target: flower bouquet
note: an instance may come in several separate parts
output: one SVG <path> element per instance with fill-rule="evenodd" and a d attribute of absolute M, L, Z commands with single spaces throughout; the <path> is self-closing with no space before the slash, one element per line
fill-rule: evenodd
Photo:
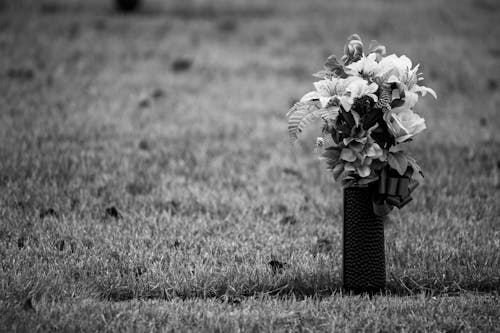
<path fill-rule="evenodd" d="M 400 56 L 393 54 L 386 56 L 386 48 L 373 40 L 366 53 L 361 39 L 357 34 L 349 37 L 340 61 L 333 55 L 328 58 L 323 70 L 313 74 L 321 80 L 314 83 L 315 90 L 306 94 L 287 112 L 289 136 L 293 143 L 305 126 L 316 120 L 322 120 L 321 135 L 316 141 L 316 146 L 334 177 L 344 188 L 343 272 L 343 284 L 345 289 L 356 292 L 375 291 L 383 289 L 385 285 L 385 265 L 383 219 L 395 206 L 401 208 L 411 201 L 411 193 L 418 184 L 419 175 L 423 176 L 421 169 L 414 158 L 400 148 L 400 144 L 411 141 L 414 136 L 426 128 L 425 120 L 413 110 L 420 96 L 424 96 L 428 93 L 436 99 L 436 94 L 432 89 L 418 84 L 422 79 L 418 64 L 414 68 L 410 59 L 404 55 Z"/>

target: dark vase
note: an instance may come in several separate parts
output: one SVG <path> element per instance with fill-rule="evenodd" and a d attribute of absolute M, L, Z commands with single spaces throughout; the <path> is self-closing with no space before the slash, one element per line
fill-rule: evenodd
<path fill-rule="evenodd" d="M 374 214 L 373 209 L 372 189 L 369 187 L 346 187 L 344 191 L 343 247 L 343 288 L 345 292 L 358 294 L 363 293 L 367 293 L 372 294 L 384 291 L 386 283 L 384 228 L 383 218 Z"/>

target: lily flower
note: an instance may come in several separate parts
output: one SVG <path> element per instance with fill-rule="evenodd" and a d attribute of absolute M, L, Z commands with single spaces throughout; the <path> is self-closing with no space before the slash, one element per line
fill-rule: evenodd
<path fill-rule="evenodd" d="M 381 60 L 377 67 L 375 68 L 374 75 L 380 84 L 381 82 L 393 83 L 398 86 L 399 94 L 402 97 L 404 104 L 392 110 L 397 113 L 405 110 L 409 108 L 413 108 L 417 102 L 419 97 L 418 94 L 424 96 L 428 93 L 437 99 L 437 95 L 433 89 L 423 86 L 418 85 L 417 82 L 423 79 L 418 72 L 420 65 L 416 65 L 412 70 L 412 62 L 407 56 L 403 55 L 399 58 L 396 54 L 391 54 Z"/>
<path fill-rule="evenodd" d="M 366 95 L 373 99 L 376 103 L 378 101 L 378 97 L 374 94 L 378 89 L 378 85 L 375 83 L 369 83 L 365 80 L 359 77 L 353 76 L 351 81 L 346 88 L 345 93 L 340 99 L 342 105 L 345 111 L 350 111 L 355 99 Z"/>
<path fill-rule="evenodd" d="M 369 83 L 360 77 L 354 76 L 346 78 L 329 78 L 313 83 L 316 90 L 308 93 L 303 96 L 300 101 L 305 102 L 315 100 L 319 100 L 321 105 L 323 108 L 332 107 L 338 109 L 342 106 L 345 111 L 350 111 L 355 98 L 367 95 L 376 101 L 377 101 L 377 97 L 375 94 L 379 86 L 375 83 Z"/>
<path fill-rule="evenodd" d="M 345 71 L 348 75 L 358 76 L 364 78 L 373 78 L 375 73 L 378 72 L 379 63 L 377 61 L 377 53 L 371 53 L 367 56 L 364 56 L 359 60 L 350 64 L 350 65 L 346 66 Z"/>

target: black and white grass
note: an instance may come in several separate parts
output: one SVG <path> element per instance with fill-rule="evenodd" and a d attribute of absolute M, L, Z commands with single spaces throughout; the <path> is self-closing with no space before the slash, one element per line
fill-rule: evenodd
<path fill-rule="evenodd" d="M 169 2 L 146 0 L 141 15 L 115 15 L 107 1 L 39 0 L 0 1 L 0 331 L 238 331 L 416 331 L 493 331 L 499 328 L 500 234 L 499 86 L 498 1 L 308 1 L 289 0 Z M 429 129 L 408 148 L 425 170 L 425 178 L 412 203 L 385 225 L 389 296 L 368 298 L 340 296 L 342 191 L 310 153 L 316 137 L 312 126 L 290 153 L 284 110 L 310 88 L 311 74 L 353 32 L 381 41 L 391 52 L 410 54 L 414 63 L 425 64 L 426 83 L 439 93 L 439 100 L 423 99 L 420 106 Z"/>

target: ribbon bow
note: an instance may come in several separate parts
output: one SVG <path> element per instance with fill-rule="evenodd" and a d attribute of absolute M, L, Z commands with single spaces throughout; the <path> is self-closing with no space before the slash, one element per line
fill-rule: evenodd
<path fill-rule="evenodd" d="M 373 209 L 375 214 L 379 216 L 386 216 L 393 208 L 395 205 L 399 210 L 412 200 L 411 194 L 415 189 L 419 185 L 417 181 L 411 178 L 413 172 L 412 168 L 408 168 L 402 177 L 397 171 L 393 169 L 384 168 L 381 172 L 379 180 L 374 189 Z"/>

